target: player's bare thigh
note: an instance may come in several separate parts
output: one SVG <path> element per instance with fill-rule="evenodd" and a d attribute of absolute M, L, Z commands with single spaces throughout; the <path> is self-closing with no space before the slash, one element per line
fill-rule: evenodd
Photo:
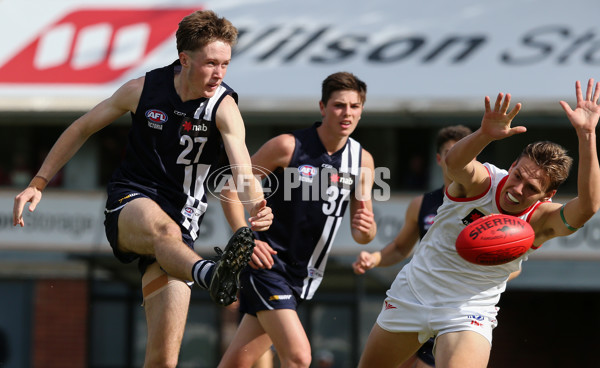
<path fill-rule="evenodd" d="M 482 335 L 473 331 L 460 331 L 441 334 L 436 338 L 435 352 L 436 368 L 452 368 L 456 367 L 465 368 L 486 368 L 489 360 L 491 347 L 489 341 Z"/>
<path fill-rule="evenodd" d="M 179 227 L 154 201 L 148 198 L 139 198 L 131 201 L 124 206 L 119 215 L 118 224 L 118 247 L 120 251 L 127 252 L 131 252 L 143 255 L 154 255 L 154 244 L 158 236 L 169 236 L 169 233 L 180 240 L 181 234 Z"/>
<path fill-rule="evenodd" d="M 275 310 L 267 310 L 258 312 L 257 315 L 258 320 L 263 329 L 267 332 L 273 343 L 276 350 L 282 359 L 291 359 L 302 360 L 310 362 L 311 349 L 309 341 L 296 311 L 291 309 L 277 309 Z"/>
<path fill-rule="evenodd" d="M 418 340 L 418 332 L 390 332 L 383 329 L 377 324 L 375 324 L 369 336 L 359 364 L 359 368 L 380 367 L 397 367 L 408 359 L 417 351 L 421 344 Z"/>
<path fill-rule="evenodd" d="M 270 338 L 260 324 L 255 316 L 245 314 L 233 338 L 219 364 L 218 368 L 256 366 L 252 365 L 267 351 L 271 349 L 272 342 Z"/>

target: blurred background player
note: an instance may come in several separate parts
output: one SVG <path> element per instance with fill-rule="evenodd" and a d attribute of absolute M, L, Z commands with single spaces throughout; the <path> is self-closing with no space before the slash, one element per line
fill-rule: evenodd
<path fill-rule="evenodd" d="M 328 255 L 349 202 L 352 237 L 357 243 L 366 244 L 376 236 L 376 229 L 370 196 L 374 178 L 374 164 L 372 156 L 356 141 L 350 137 L 360 120 L 366 97 L 366 84 L 351 73 L 339 72 L 328 76 L 322 83 L 322 95 L 319 104 L 322 120 L 308 128 L 277 136 L 266 142 L 252 157 L 252 164 L 275 177 L 269 183 L 280 182 L 280 187 L 267 200 L 275 217 L 269 231 L 257 233 L 256 248 L 249 265 L 241 274 L 240 309 L 244 315 L 233 340 L 222 359 L 220 367 L 250 367 L 273 343 L 282 367 L 308 367 L 312 360 L 310 343 L 297 313 L 299 302 L 312 298 L 323 278 Z M 241 207 L 232 201 L 222 201 L 224 210 L 232 228 L 246 226 Z M 289 182 L 292 175 L 299 180 L 294 184 Z"/>

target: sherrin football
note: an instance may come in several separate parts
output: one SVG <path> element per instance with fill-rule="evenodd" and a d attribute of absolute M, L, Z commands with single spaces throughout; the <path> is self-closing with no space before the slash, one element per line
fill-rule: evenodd
<path fill-rule="evenodd" d="M 517 217 L 501 214 L 493 214 L 478 219 L 468 225 L 460 232 L 455 244 L 458 254 L 464 259 L 472 263 L 480 265 L 498 265 L 510 262 L 518 258 L 528 251 L 533 243 L 535 235 L 533 230 L 529 223 Z"/>

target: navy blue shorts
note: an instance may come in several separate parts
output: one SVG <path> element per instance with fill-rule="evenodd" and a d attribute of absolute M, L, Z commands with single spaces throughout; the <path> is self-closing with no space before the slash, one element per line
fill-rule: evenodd
<path fill-rule="evenodd" d="M 416 354 L 418 358 L 428 365 L 435 366 L 435 361 L 433 353 L 434 342 L 434 338 L 431 338 L 423 344 L 419 349 Z"/>
<path fill-rule="evenodd" d="M 123 263 L 130 263 L 139 259 L 138 266 L 142 275 L 148 266 L 155 262 L 155 258 L 151 256 L 141 255 L 134 253 L 123 252 L 118 249 L 118 219 L 120 212 L 125 205 L 131 201 L 138 198 L 149 198 L 148 196 L 128 188 L 119 188 L 109 193 L 106 204 L 105 212 L 105 219 L 104 223 L 106 236 L 116 258 Z M 184 228 L 182 228 L 182 239 L 189 247 L 193 249 L 194 241 Z"/>
<path fill-rule="evenodd" d="M 254 270 L 248 267 L 240 274 L 240 312 L 249 314 L 255 316 L 257 312 L 265 310 L 288 309 L 296 310 L 299 304 L 299 297 L 294 292 L 292 288 L 284 277 L 275 272 L 268 270 Z"/>

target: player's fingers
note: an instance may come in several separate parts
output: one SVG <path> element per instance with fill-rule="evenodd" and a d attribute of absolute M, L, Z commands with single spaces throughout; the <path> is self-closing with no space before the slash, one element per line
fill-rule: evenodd
<path fill-rule="evenodd" d="M 13 209 L 13 226 L 17 226 L 15 225 L 19 224 L 24 227 L 24 220 L 23 222 L 22 214 L 26 200 L 21 196 L 17 196 L 15 199 Z"/>
<path fill-rule="evenodd" d="M 19 226 L 24 227 L 24 221 L 22 217 L 19 217 L 17 218 L 13 216 L 13 226 L 21 225 Z"/>
<path fill-rule="evenodd" d="M 356 274 L 360 275 L 365 273 L 365 270 L 359 262 L 354 262 L 352 266 L 355 273 Z"/>
<path fill-rule="evenodd" d="M 583 100 L 582 94 L 580 81 L 578 79 L 576 82 L 576 97 L 578 102 Z"/>
<path fill-rule="evenodd" d="M 569 115 L 573 113 L 573 111 L 570 107 L 568 103 L 564 101 L 559 101 L 559 103 L 565 112 Z"/>
<path fill-rule="evenodd" d="M 270 228 L 270 224 L 268 225 L 260 225 L 254 224 L 250 226 L 250 227 L 252 231 L 265 231 L 269 229 Z"/>
<path fill-rule="evenodd" d="M 268 260 L 270 257 L 269 253 L 265 255 L 265 254 L 261 248 L 256 246 L 251 257 L 251 259 L 255 266 L 259 268 L 270 268 L 270 264 L 272 264 L 272 258 L 270 263 Z"/>
<path fill-rule="evenodd" d="M 39 196 L 35 196 L 31 199 L 31 203 L 29 206 L 29 210 L 30 212 L 34 212 L 36 208 L 38 203 L 39 203 L 41 198 Z"/>
<path fill-rule="evenodd" d="M 13 212 L 13 226 L 20 225 L 21 225 L 22 228 L 24 224 L 23 218 L 22 220 L 22 215 L 21 213 Z"/>
<path fill-rule="evenodd" d="M 266 206 L 266 201 L 264 200 L 257 205 L 257 209 L 255 212 L 257 217 L 258 216 L 265 216 L 271 213 L 273 213 L 272 212 L 271 208 Z"/>
<path fill-rule="evenodd" d="M 508 117 L 510 120 L 514 119 L 514 117 L 518 114 L 521 109 L 522 105 L 521 103 L 517 103 L 513 109 L 508 113 Z"/>
<path fill-rule="evenodd" d="M 259 207 L 261 210 L 266 207 L 267 202 L 264 198 L 258 205 L 259 205 Z"/>
<path fill-rule="evenodd" d="M 267 254 L 264 260 L 261 260 L 266 269 L 271 269 L 274 263 L 274 261 L 270 254 Z"/>
<path fill-rule="evenodd" d="M 527 128 L 523 126 L 515 126 L 517 127 L 512 127 L 510 130 L 510 135 L 512 135 L 524 133 L 527 131 Z"/>
<path fill-rule="evenodd" d="M 597 82 L 596 84 L 594 93 L 593 97 L 592 102 L 597 103 L 600 96 L 600 82 Z M 592 80 L 593 82 L 593 79 Z"/>
<path fill-rule="evenodd" d="M 249 218 L 253 220 L 266 219 L 271 219 L 273 218 L 272 209 L 269 207 L 262 207 L 260 211 L 256 211 L 256 214 L 253 216 Z"/>
<path fill-rule="evenodd" d="M 370 223 L 361 221 L 356 221 L 358 222 L 354 222 L 352 225 L 353 228 L 362 232 L 368 232 L 371 226 L 370 227 Z"/>
<path fill-rule="evenodd" d="M 253 256 L 258 260 L 255 263 L 262 268 L 271 268 L 274 263 L 272 255 L 277 253 L 266 243 L 256 239 L 255 243 L 256 245 L 253 252 Z"/>
<path fill-rule="evenodd" d="M 363 212 L 359 214 L 357 213 L 353 220 L 351 221 L 367 225 L 373 223 L 374 221 L 374 217 L 373 213 L 369 212 Z"/>
<path fill-rule="evenodd" d="M 358 226 L 357 226 L 354 228 L 362 233 L 368 233 L 370 228 L 366 226 L 362 225 Z"/>
<path fill-rule="evenodd" d="M 252 268 L 257 269 L 264 268 L 262 263 L 259 257 L 257 257 L 254 253 L 251 257 L 251 259 L 249 262 L 249 264 Z"/>
<path fill-rule="evenodd" d="M 485 96 L 484 100 L 485 110 L 486 112 L 490 112 L 491 110 L 490 104 L 490 100 L 489 96 Z"/>
<path fill-rule="evenodd" d="M 360 275 L 361 275 L 365 274 L 365 270 L 361 268 L 356 267 L 355 269 L 354 267 L 354 270 L 355 274 Z"/>
<path fill-rule="evenodd" d="M 248 262 L 248 264 L 251 268 L 257 270 L 261 268 L 257 266 L 252 259 Z"/>
<path fill-rule="evenodd" d="M 494 111 L 496 111 L 496 112 L 500 110 L 501 102 L 502 104 L 503 93 L 499 93 L 496 99 L 495 105 L 494 107 Z"/>
<path fill-rule="evenodd" d="M 591 102 L 593 87 L 593 83 L 594 83 L 593 79 L 589 79 L 588 82 L 588 84 L 586 90 L 586 100 L 590 100 Z"/>
<path fill-rule="evenodd" d="M 248 222 L 252 230 L 257 231 L 264 231 L 268 229 L 271 225 L 273 220 L 273 215 L 269 207 L 269 212 L 264 213 L 248 218 Z"/>
<path fill-rule="evenodd" d="M 253 219 L 249 219 L 249 223 L 252 230 L 255 231 L 265 231 L 269 229 L 272 224 L 272 217 L 270 218 L 255 220 Z"/>
<path fill-rule="evenodd" d="M 258 216 L 265 210 L 266 206 L 266 202 L 265 200 L 261 200 L 260 202 L 255 203 L 250 212 L 252 212 L 249 214 L 253 217 L 257 217 Z"/>
<path fill-rule="evenodd" d="M 353 219 L 351 224 L 352 228 L 359 229 L 361 226 L 361 221 L 357 219 Z"/>
<path fill-rule="evenodd" d="M 508 108 L 510 104 L 511 99 L 511 95 L 508 93 L 507 93 L 504 99 L 503 99 L 500 112 L 505 113 L 508 111 Z"/>

